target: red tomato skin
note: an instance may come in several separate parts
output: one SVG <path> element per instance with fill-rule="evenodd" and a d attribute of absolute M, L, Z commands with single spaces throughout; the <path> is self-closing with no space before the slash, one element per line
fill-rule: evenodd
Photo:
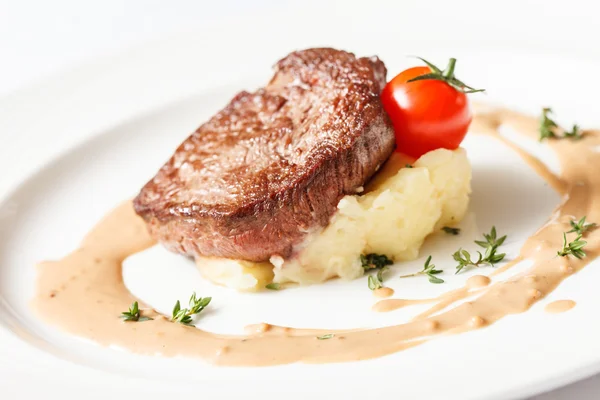
<path fill-rule="evenodd" d="M 417 158 L 430 151 L 440 148 L 444 148 L 452 150 L 459 147 L 467 132 L 472 119 L 472 116 L 466 95 L 442 81 L 436 80 L 423 80 L 407 83 L 409 79 L 432 72 L 428 67 L 424 66 L 407 69 L 392 79 L 383 89 L 381 97 L 384 108 L 391 118 L 395 131 L 397 146 L 396 150 Z"/>

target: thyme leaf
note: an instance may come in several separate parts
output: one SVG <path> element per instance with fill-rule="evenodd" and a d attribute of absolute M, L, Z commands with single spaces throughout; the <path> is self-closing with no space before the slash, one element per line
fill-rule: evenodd
<path fill-rule="evenodd" d="M 583 137 L 583 133 L 581 132 L 580 127 L 576 124 L 574 124 L 571 131 L 564 131 L 563 137 L 566 138 L 573 140 L 579 140 Z"/>
<path fill-rule="evenodd" d="M 553 112 L 551 108 L 542 108 L 542 115 L 540 120 L 539 133 L 540 133 L 539 140 L 541 142 L 547 139 L 563 139 L 578 140 L 583 137 L 583 132 L 581 132 L 580 127 L 575 123 L 570 131 L 565 130 L 562 136 L 557 135 L 558 125 L 550 116 Z"/>
<path fill-rule="evenodd" d="M 332 334 L 324 334 L 326 335 L 318 336 L 317 339 L 320 340 L 325 340 L 333 338 L 336 335 Z"/>
<path fill-rule="evenodd" d="M 571 224 L 572 229 L 565 233 L 576 233 L 579 235 L 583 236 L 586 232 L 597 228 L 598 225 L 595 223 L 590 223 L 586 224 L 586 216 L 583 216 L 578 222 L 572 221 L 570 221 L 570 226 Z"/>
<path fill-rule="evenodd" d="M 189 303 L 189 308 L 181 308 L 180 301 L 178 300 L 173 308 L 171 321 L 180 323 L 186 325 L 190 325 L 192 321 L 192 316 L 198 314 L 204 310 L 208 306 L 212 299 L 211 297 L 199 298 L 197 297 L 195 291 L 190 298 Z"/>
<path fill-rule="evenodd" d="M 558 126 L 554 120 L 549 117 L 552 112 L 552 108 L 542 108 L 542 115 L 539 128 L 540 134 L 539 140 L 540 142 L 546 139 L 556 138 L 555 130 Z"/>
<path fill-rule="evenodd" d="M 440 274 L 444 271 L 435 269 L 435 265 L 431 263 L 432 256 L 430 255 L 427 259 L 422 270 L 418 272 L 412 274 L 400 276 L 400 278 L 415 277 L 413 276 L 424 275 L 428 276 L 429 283 L 439 284 L 445 282 L 444 280 L 434 275 Z"/>
<path fill-rule="evenodd" d="M 389 269 L 387 266 L 382 268 L 378 271 L 376 275 L 369 275 L 368 280 L 368 285 L 369 289 L 374 290 L 384 287 L 383 282 L 383 274 Z"/>
<path fill-rule="evenodd" d="M 129 308 L 129 310 L 125 312 L 122 312 L 120 317 L 125 321 L 141 322 L 146 321 L 154 319 L 153 318 L 141 316 L 140 313 L 138 303 L 136 300 Z"/>
<path fill-rule="evenodd" d="M 392 265 L 394 261 L 386 256 L 387 255 L 373 253 L 365 254 L 361 254 L 360 258 L 363 269 L 366 271 L 373 269 L 383 268 L 388 265 Z"/>
<path fill-rule="evenodd" d="M 442 229 L 445 233 L 453 235 L 459 235 L 460 231 L 460 228 L 450 227 L 444 226 Z"/>
<path fill-rule="evenodd" d="M 587 245 L 587 241 L 581 240 L 583 234 L 578 234 L 574 240 L 570 242 L 567 241 L 567 234 L 563 232 L 563 249 L 556 252 L 559 256 L 563 257 L 571 255 L 579 259 L 585 258 L 586 254 L 583 250 L 583 246 Z"/>
<path fill-rule="evenodd" d="M 477 259 L 475 260 L 468 251 L 461 248 L 453 254 L 453 258 L 458 264 L 456 268 L 456 274 L 460 273 L 463 269 L 468 268 L 479 267 L 483 265 L 488 265 L 492 267 L 497 263 L 503 260 L 506 254 L 504 253 L 497 254 L 498 247 L 503 244 L 507 236 L 506 235 L 498 238 L 495 226 L 493 226 L 489 234 L 483 234 L 484 240 L 479 240 L 473 241 L 479 246 L 485 249 L 483 254 L 479 251 L 477 251 Z"/>
<path fill-rule="evenodd" d="M 265 288 L 271 290 L 280 290 L 281 288 L 280 284 L 272 282 L 266 285 Z"/>

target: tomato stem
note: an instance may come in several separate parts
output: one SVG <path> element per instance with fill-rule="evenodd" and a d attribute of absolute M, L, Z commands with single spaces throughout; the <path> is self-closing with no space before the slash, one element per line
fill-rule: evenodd
<path fill-rule="evenodd" d="M 454 73 L 455 65 L 457 60 L 454 58 L 450 58 L 449 61 L 448 65 L 444 71 L 443 74 L 444 77 L 448 79 L 452 79 L 454 77 Z"/>
<path fill-rule="evenodd" d="M 431 72 L 423 75 L 418 76 L 407 81 L 408 83 L 421 80 L 436 80 L 445 82 L 456 90 L 463 93 L 467 94 L 469 93 L 484 92 L 486 89 L 476 89 L 465 84 L 454 76 L 455 67 L 457 59 L 451 57 L 445 70 L 441 71 L 438 67 L 424 59 L 417 57 L 425 63 L 431 70 Z"/>

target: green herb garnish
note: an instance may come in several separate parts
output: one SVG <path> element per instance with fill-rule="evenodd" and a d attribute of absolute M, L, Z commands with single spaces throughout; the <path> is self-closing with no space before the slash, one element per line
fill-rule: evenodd
<path fill-rule="evenodd" d="M 429 283 L 439 284 L 444 282 L 444 280 L 435 276 L 435 275 L 439 274 L 443 272 L 443 270 L 436 270 L 435 265 L 431 263 L 432 256 L 430 255 L 427 259 L 422 270 L 416 273 L 411 274 L 402 276 L 400 278 L 412 277 L 420 275 L 424 275 L 428 276 Z"/>
<path fill-rule="evenodd" d="M 558 124 L 549 116 L 554 113 L 551 108 L 542 108 L 542 116 L 540 122 L 539 130 L 540 134 L 539 140 L 540 142 L 546 139 L 563 139 L 567 138 L 573 140 L 578 140 L 582 138 L 583 134 L 577 124 L 574 124 L 571 131 L 564 131 L 563 136 L 559 136 L 555 133 L 558 128 Z"/>
<path fill-rule="evenodd" d="M 503 244 L 507 236 L 506 235 L 499 238 L 497 238 L 497 234 L 495 226 L 493 226 L 489 234 L 483 234 L 485 241 L 475 241 L 476 244 L 485 249 L 483 254 L 477 250 L 478 256 L 477 260 L 472 259 L 470 253 L 462 248 L 456 251 L 453 255 L 454 260 L 458 262 L 456 269 L 456 275 L 465 268 L 470 267 L 478 267 L 482 265 L 488 265 L 493 267 L 495 264 L 503 260 L 506 254 L 504 253 L 498 254 L 496 253 L 499 246 Z"/>
<path fill-rule="evenodd" d="M 584 258 L 587 254 L 582 250 L 585 245 L 587 245 L 587 241 L 581 240 L 583 234 L 578 234 L 574 240 L 570 242 L 567 242 L 567 238 L 566 233 L 563 233 L 563 249 L 557 252 L 558 256 L 564 257 L 570 255 L 572 255 L 577 258 L 580 259 Z"/>
<path fill-rule="evenodd" d="M 489 234 L 483 234 L 485 241 L 474 241 L 478 246 L 485 248 L 487 253 L 487 249 L 492 248 L 496 248 L 503 244 L 507 236 L 506 235 L 499 238 L 497 238 L 497 232 L 495 226 L 493 226 Z"/>
<path fill-rule="evenodd" d="M 320 340 L 325 340 L 333 338 L 336 335 L 332 334 L 324 334 L 326 335 L 318 336 L 317 339 Z"/>
<path fill-rule="evenodd" d="M 281 287 L 279 283 L 270 283 L 266 285 L 265 288 L 271 290 L 280 290 Z"/>
<path fill-rule="evenodd" d="M 571 233 L 575 232 L 579 235 L 583 236 L 587 231 L 595 229 L 598 225 L 595 223 L 590 223 L 586 224 L 586 216 L 583 216 L 578 222 L 572 221 L 570 221 L 570 226 L 571 224 L 572 229 L 565 233 Z"/>
<path fill-rule="evenodd" d="M 393 261 L 385 255 L 380 254 L 370 253 L 371 254 L 361 255 L 360 258 L 363 269 L 366 271 L 373 269 L 382 268 L 388 265 L 392 265 Z"/>
<path fill-rule="evenodd" d="M 183 308 L 182 310 L 179 300 L 178 300 L 173 309 L 171 321 L 180 323 L 186 325 L 190 325 L 192 321 L 192 316 L 200 313 L 207 306 L 208 306 L 212 299 L 211 297 L 199 298 L 196 297 L 196 293 L 194 292 L 189 301 L 189 308 Z"/>
<path fill-rule="evenodd" d="M 573 140 L 578 140 L 582 138 L 583 136 L 582 132 L 580 130 L 579 126 L 576 124 L 574 124 L 571 131 L 564 131 L 563 137 L 566 138 Z"/>
<path fill-rule="evenodd" d="M 368 285 L 369 289 L 374 290 L 384 287 L 383 282 L 383 274 L 390 268 L 386 267 L 383 267 L 378 271 L 376 275 L 369 275 L 368 280 Z"/>
<path fill-rule="evenodd" d="M 414 168 L 414 166 L 410 164 L 405 164 L 405 167 L 408 168 Z"/>
<path fill-rule="evenodd" d="M 539 140 L 540 142 L 546 139 L 553 138 L 557 137 L 554 131 L 558 126 L 554 120 L 549 117 L 552 112 L 551 108 L 542 108 L 542 116 L 539 128 L 540 134 Z"/>
<path fill-rule="evenodd" d="M 442 228 L 442 229 L 445 233 L 453 235 L 459 235 L 460 231 L 460 228 L 448 227 L 446 226 Z"/>
<path fill-rule="evenodd" d="M 149 317 L 140 316 L 140 313 L 137 300 L 128 308 L 130 309 L 126 312 L 122 312 L 120 317 L 124 319 L 124 321 L 128 321 L 141 322 L 146 321 L 154 319 Z"/>

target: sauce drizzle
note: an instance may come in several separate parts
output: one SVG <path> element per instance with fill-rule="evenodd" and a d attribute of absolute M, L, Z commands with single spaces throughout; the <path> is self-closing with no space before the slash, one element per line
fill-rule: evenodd
<path fill-rule="evenodd" d="M 546 312 L 551 313 L 562 313 L 567 311 L 575 307 L 576 303 L 575 301 L 569 300 L 557 300 L 546 305 L 544 309 Z"/>
<path fill-rule="evenodd" d="M 388 287 L 384 287 L 373 290 L 373 294 L 374 296 L 380 298 L 385 298 L 390 297 L 394 294 L 394 290 L 392 288 Z"/>
<path fill-rule="evenodd" d="M 545 225 L 524 242 L 518 260 L 529 259 L 534 263 L 527 271 L 488 286 L 484 284 L 485 279 L 472 277 L 465 287 L 444 294 L 435 299 L 414 300 L 388 299 L 379 301 L 374 307 L 379 311 L 387 311 L 415 303 L 435 303 L 430 309 L 404 324 L 373 329 L 342 331 L 294 329 L 263 324 L 251 327 L 249 336 L 220 335 L 170 322 L 168 318 L 140 303 L 142 314 L 155 319 L 141 323 L 124 323 L 118 316 L 135 300 L 123 283 L 121 265 L 125 258 L 154 244 L 140 218 L 134 213 L 131 202 L 126 202 L 113 211 L 88 234 L 80 248 L 59 261 L 40 263 L 36 295 L 31 304 L 41 318 L 73 334 L 85 337 L 104 345 L 116 345 L 138 353 L 200 357 L 219 365 L 263 366 L 297 362 L 318 363 L 350 361 L 379 357 L 415 346 L 439 335 L 469 331 L 491 324 L 511 314 L 524 312 L 558 286 L 562 280 L 581 269 L 597 257 L 600 251 L 600 228 L 585 234 L 587 257 L 581 260 L 570 257 L 558 257 L 555 252 L 562 247 L 563 232 L 570 230 L 569 221 L 587 216 L 587 222 L 600 222 L 600 152 L 593 150 L 600 145 L 600 133 L 596 131 L 585 132 L 584 139 L 577 141 L 563 140 L 549 141 L 549 145 L 557 155 L 562 169 L 560 176 L 554 175 L 543 163 L 500 135 L 498 128 L 506 123 L 536 141 L 538 120 L 505 109 L 488 109 L 478 113 L 474 119 L 472 129 L 495 137 L 515 151 L 544 179 L 563 196 L 562 201 Z M 448 306 L 462 299 L 475 295 L 479 296 L 446 311 Z M 329 340 L 318 340 L 317 336 L 334 334 Z"/>

